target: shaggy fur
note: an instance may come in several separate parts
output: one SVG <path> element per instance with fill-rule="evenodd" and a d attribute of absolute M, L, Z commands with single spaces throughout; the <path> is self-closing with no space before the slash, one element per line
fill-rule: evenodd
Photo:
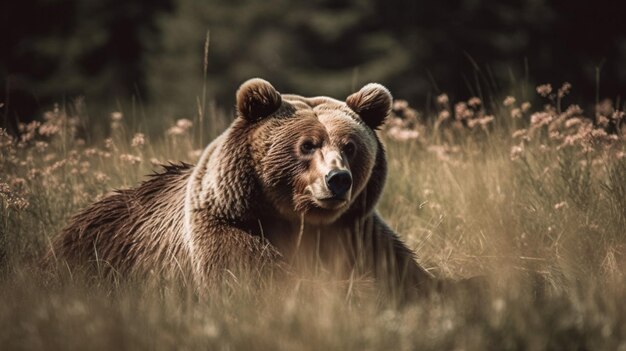
<path fill-rule="evenodd" d="M 326 97 L 306 98 L 294 95 L 280 95 L 267 81 L 252 79 L 241 86 L 237 93 L 237 117 L 230 127 L 207 147 L 196 166 L 172 165 L 134 189 L 119 191 L 90 206 L 71 219 L 54 244 L 52 253 L 73 267 L 94 267 L 106 275 L 137 276 L 163 275 L 168 276 L 191 275 L 200 291 L 209 290 L 228 277 L 243 275 L 259 278 L 288 274 L 329 274 L 334 278 L 373 277 L 385 292 L 404 296 L 427 290 L 435 280 L 416 263 L 412 253 L 374 210 L 385 183 L 387 168 L 384 149 L 374 130 L 383 123 L 390 108 L 392 95 L 381 85 L 369 84 L 344 102 Z M 344 169 L 352 174 L 352 185 L 346 199 L 326 201 L 327 189 L 324 178 L 331 169 Z"/>
<path fill-rule="evenodd" d="M 164 166 L 164 172 L 154 174 L 137 188 L 116 191 L 81 211 L 71 219 L 69 225 L 62 230 L 49 254 L 50 258 L 64 259 L 71 268 L 93 269 L 103 276 L 120 277 L 153 275 L 178 276 L 189 266 L 189 255 L 184 242 L 184 206 L 186 182 L 192 169 L 190 164 Z"/>

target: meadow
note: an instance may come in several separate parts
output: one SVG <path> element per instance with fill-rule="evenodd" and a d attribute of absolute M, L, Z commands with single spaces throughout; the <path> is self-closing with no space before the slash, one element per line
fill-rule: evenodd
<path fill-rule="evenodd" d="M 117 188 L 134 186 L 166 162 L 195 162 L 203 146 L 228 126 L 232 114 L 211 104 L 208 113 L 180 119 L 152 116 L 151 120 L 134 110 L 111 112 L 107 128 L 97 130 L 78 104 L 51 109 L 38 121 L 20 125 L 18 136 L 0 129 L 0 350 L 146 349 L 159 350 L 181 349 L 358 350 L 626 350 L 626 295 L 624 273 L 626 266 L 626 126 L 619 102 L 599 101 L 595 109 L 585 110 L 569 100 L 570 84 L 560 86 L 540 85 L 529 102 L 517 96 L 452 102 L 445 93 L 434 98 L 432 111 L 422 114 L 400 99 L 395 101 L 392 114 L 379 133 L 385 141 L 390 168 L 384 195 L 378 206 L 380 213 L 417 253 L 419 262 L 437 276 L 456 279 L 485 275 L 485 290 L 479 303 L 470 293 L 447 297 L 435 296 L 399 308 L 322 284 L 280 293 L 270 290 L 260 296 L 243 286 L 226 294 L 203 300 L 183 287 L 155 286 L 147 288 L 140 282 L 88 282 L 67 272 L 42 272 L 37 263 L 54 236 L 74 212 Z"/>

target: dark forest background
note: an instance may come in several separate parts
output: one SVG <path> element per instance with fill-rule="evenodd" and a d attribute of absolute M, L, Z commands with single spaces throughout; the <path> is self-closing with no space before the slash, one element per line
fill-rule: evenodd
<path fill-rule="evenodd" d="M 232 106 L 236 87 L 247 78 L 258 76 L 268 79 L 281 91 L 312 95 L 344 96 L 365 82 L 378 81 L 389 87 L 395 96 L 406 99 L 419 108 L 427 109 L 433 95 L 446 91 L 454 100 L 476 95 L 484 98 L 507 94 L 531 94 L 536 84 L 572 82 L 575 98 L 591 106 L 600 97 L 608 97 L 618 104 L 626 91 L 626 18 L 615 1 L 513 0 L 392 1 L 374 0 L 253 1 L 249 0 L 130 0 L 23 0 L 3 2 L 0 9 L 0 78 L 2 85 L 0 100 L 3 124 L 35 118 L 55 103 L 68 104 L 80 98 L 91 117 L 104 118 L 113 110 L 129 111 L 140 108 L 156 118 L 167 116 L 183 117 L 196 114 L 205 84 L 207 98 L 223 106 Z M 205 42 L 208 30 L 210 39 L 206 79 L 203 71 Z"/>

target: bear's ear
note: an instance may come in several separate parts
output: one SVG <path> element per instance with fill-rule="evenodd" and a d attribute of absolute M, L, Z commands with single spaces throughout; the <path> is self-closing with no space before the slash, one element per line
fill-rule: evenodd
<path fill-rule="evenodd" d="M 346 103 L 352 110 L 358 114 L 365 123 L 373 129 L 378 127 L 383 124 L 384 120 L 391 111 L 392 97 L 387 88 L 377 83 L 369 83 L 362 88 L 357 92 L 351 95 L 346 99 Z"/>
<path fill-rule="evenodd" d="M 272 114 L 281 106 L 282 100 L 280 93 L 268 82 L 259 78 L 253 78 L 243 83 L 238 90 L 236 96 L 238 113 L 247 120 L 252 122 L 260 120 Z"/>

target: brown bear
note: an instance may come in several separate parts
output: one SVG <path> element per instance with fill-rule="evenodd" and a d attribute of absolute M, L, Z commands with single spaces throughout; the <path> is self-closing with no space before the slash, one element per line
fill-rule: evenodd
<path fill-rule="evenodd" d="M 51 255 L 73 267 L 95 267 L 101 274 L 125 277 L 158 275 L 177 276 L 189 274 L 200 290 L 210 290 L 225 278 L 244 274 L 262 279 L 314 271 L 328 272 L 341 279 L 357 276 L 370 276 L 386 292 L 403 295 L 427 291 L 436 280 L 416 263 L 413 253 L 385 223 L 374 209 L 385 183 L 387 169 L 385 151 L 376 131 L 383 123 L 390 110 L 392 98 L 388 90 L 380 84 L 369 84 L 343 101 L 325 97 L 307 98 L 295 95 L 282 95 L 269 83 L 261 79 L 250 79 L 237 90 L 237 116 L 229 128 L 205 149 L 197 165 L 171 165 L 136 188 L 118 191 L 93 204 L 73 217 L 54 243 Z"/>

